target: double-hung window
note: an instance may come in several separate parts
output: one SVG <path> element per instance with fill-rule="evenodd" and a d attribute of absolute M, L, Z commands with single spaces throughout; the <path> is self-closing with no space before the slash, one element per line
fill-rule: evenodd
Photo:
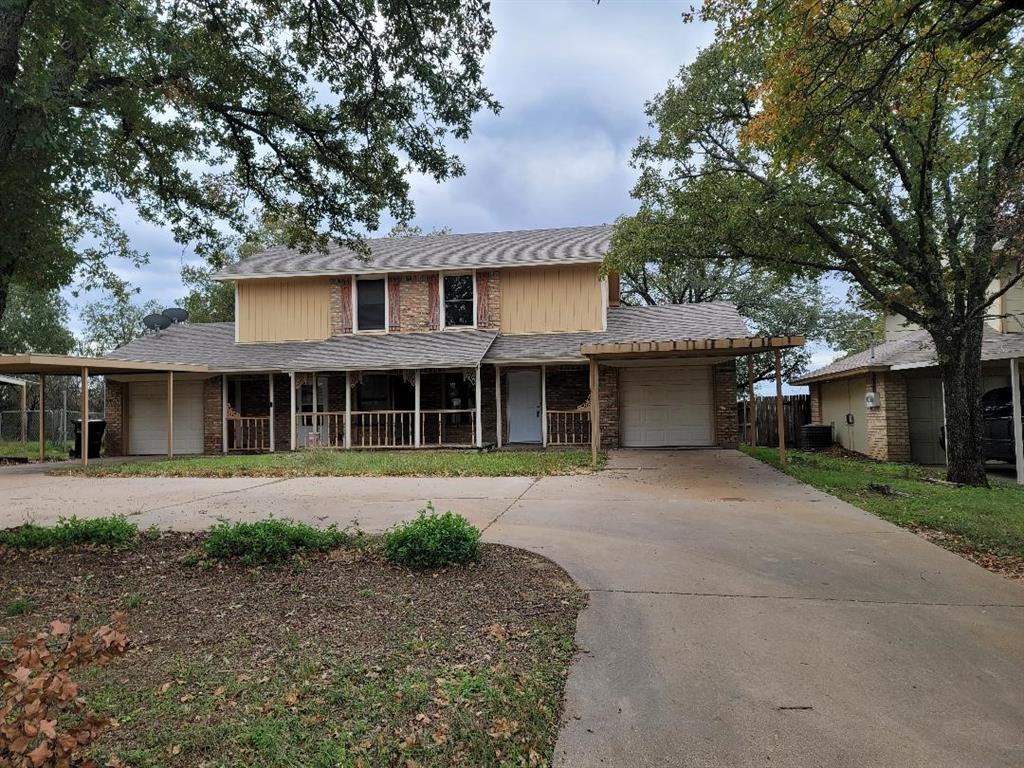
<path fill-rule="evenodd" d="M 461 274 L 459 275 L 444 275 L 442 281 L 442 292 L 444 319 L 444 327 L 471 327 L 475 325 L 474 310 L 474 280 L 472 274 Z"/>
<path fill-rule="evenodd" d="M 386 280 L 382 278 L 374 278 L 372 279 L 359 279 L 355 281 L 356 293 L 356 327 L 358 331 L 386 330 Z"/>

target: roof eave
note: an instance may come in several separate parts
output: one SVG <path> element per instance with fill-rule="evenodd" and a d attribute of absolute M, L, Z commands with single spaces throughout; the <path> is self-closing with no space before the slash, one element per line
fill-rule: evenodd
<path fill-rule="evenodd" d="M 823 373 L 819 374 L 815 373 L 794 379 L 789 382 L 791 385 L 800 386 L 815 383 L 852 377 L 869 373 L 885 372 L 891 369 L 891 366 L 884 364 L 875 364 L 871 365 L 859 366 L 853 368 L 835 372 Z"/>
<path fill-rule="evenodd" d="M 695 353 L 728 356 L 739 356 L 758 353 L 766 350 L 799 347 L 805 345 L 805 338 L 801 336 L 783 336 L 779 337 L 737 337 L 697 338 L 634 342 L 603 342 L 581 345 L 581 351 L 584 356 L 598 358 L 630 356 L 684 355 Z"/>

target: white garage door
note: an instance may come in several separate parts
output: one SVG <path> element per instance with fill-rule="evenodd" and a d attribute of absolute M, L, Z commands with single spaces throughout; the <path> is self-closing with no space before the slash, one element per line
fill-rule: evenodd
<path fill-rule="evenodd" d="M 707 366 L 679 366 L 648 368 L 622 368 L 621 373 L 621 441 L 627 447 L 688 446 L 708 446 L 713 444 L 713 401 L 711 368 Z"/>
<path fill-rule="evenodd" d="M 166 414 L 167 398 L 165 382 L 132 382 L 129 386 L 129 449 L 132 454 L 167 454 Z M 203 381 L 174 381 L 174 450 L 176 454 L 197 454 L 203 452 Z"/>

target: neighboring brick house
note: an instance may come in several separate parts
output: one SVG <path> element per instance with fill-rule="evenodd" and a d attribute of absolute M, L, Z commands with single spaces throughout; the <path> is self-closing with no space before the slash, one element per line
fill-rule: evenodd
<path fill-rule="evenodd" d="M 339 246 L 324 254 L 301 254 L 283 247 L 271 248 L 226 268 L 217 277 L 236 286 L 236 315 L 234 323 L 182 324 L 142 337 L 110 354 L 112 360 L 204 366 L 208 373 L 181 373 L 174 377 L 174 446 L 177 453 L 278 450 L 318 445 L 341 448 L 385 448 L 537 444 L 542 446 L 589 445 L 597 434 L 602 447 L 733 446 L 738 442 L 734 362 L 737 356 L 803 343 L 801 338 L 753 338 L 734 306 L 722 303 L 649 307 L 620 307 L 617 276 L 601 273 L 612 227 L 596 227 L 370 240 L 369 261 Z M 158 377 L 125 375 L 109 377 L 108 453 L 164 453 L 167 449 L 166 382 Z"/>
<path fill-rule="evenodd" d="M 847 449 L 881 460 L 927 464 L 943 464 L 945 460 L 942 437 L 944 421 L 943 390 L 933 343 L 925 331 L 905 328 L 891 320 L 887 325 L 887 340 L 868 350 L 849 356 L 794 380 L 792 384 L 809 386 L 812 422 L 832 425 L 834 441 Z M 983 391 L 1009 400 L 1011 368 L 1024 353 L 1024 333 L 1009 331 L 1020 323 L 1008 324 L 1004 321 L 985 328 L 982 352 Z"/>

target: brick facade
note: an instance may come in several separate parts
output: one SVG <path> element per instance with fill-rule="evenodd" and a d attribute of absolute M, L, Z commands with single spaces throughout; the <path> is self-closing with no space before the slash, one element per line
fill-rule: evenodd
<path fill-rule="evenodd" d="M 867 409 L 867 454 L 873 458 L 886 461 L 909 462 L 911 458 L 906 380 L 900 373 L 875 373 L 869 383 L 869 391 L 873 391 L 878 395 L 880 402 L 879 407 Z"/>
<path fill-rule="evenodd" d="M 105 384 L 105 409 L 104 418 L 106 422 L 104 437 L 104 453 L 108 456 L 119 456 L 124 455 L 124 430 L 125 426 L 124 417 L 127 384 L 106 379 Z"/>
<path fill-rule="evenodd" d="M 351 278 L 346 276 L 331 280 L 329 304 L 330 318 L 330 334 L 334 336 L 352 332 Z"/>
<path fill-rule="evenodd" d="M 400 300 L 399 327 L 401 331 L 410 332 L 429 331 L 431 327 L 430 322 L 430 297 L 429 293 L 432 282 L 431 275 L 424 273 L 418 273 L 407 275 L 392 275 L 390 279 L 398 281 Z"/>
<path fill-rule="evenodd" d="M 712 367 L 712 382 L 714 409 L 714 430 L 715 444 L 721 447 L 734 448 L 739 445 L 739 432 L 736 391 L 736 371 L 735 362 L 731 361 Z"/>
<path fill-rule="evenodd" d="M 820 384 L 816 383 L 809 384 L 809 390 L 811 417 L 811 423 L 816 424 L 823 424 L 822 398 L 822 393 Z"/>
<path fill-rule="evenodd" d="M 605 366 L 599 366 L 599 415 L 601 439 L 601 449 L 617 448 L 620 444 L 619 384 L 619 370 L 613 367 Z"/>
<path fill-rule="evenodd" d="M 203 386 L 203 445 L 205 454 L 212 454 L 221 453 L 223 449 L 222 443 L 223 439 L 222 380 L 218 375 L 205 380 Z"/>

